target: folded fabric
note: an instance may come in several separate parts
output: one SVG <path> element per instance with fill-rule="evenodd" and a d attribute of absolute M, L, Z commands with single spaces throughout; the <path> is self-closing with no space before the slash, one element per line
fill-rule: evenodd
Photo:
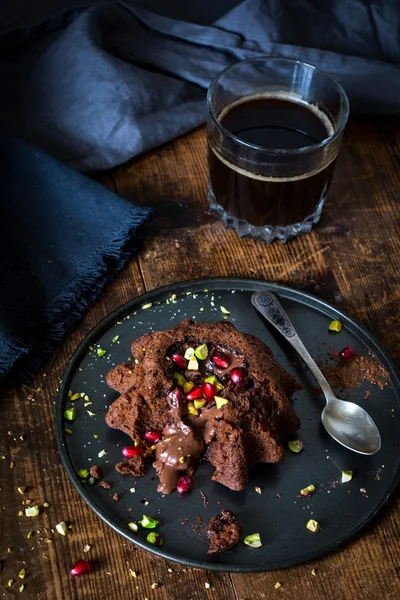
<path fill-rule="evenodd" d="M 126 2 L 87 8 L 56 16 L 36 26 L 7 34 L 0 41 L 0 74 L 3 92 L 0 96 L 0 125 L 82 171 L 94 172 L 110 168 L 175 137 L 203 123 L 206 117 L 205 91 L 214 75 L 233 62 L 262 54 L 296 57 L 324 69 L 336 78 L 347 91 L 353 113 L 389 115 L 400 114 L 400 14 L 397 3 L 384 0 L 338 0 L 324 3 L 311 0 L 246 0 L 211 26 L 205 26 L 156 15 Z"/>
<path fill-rule="evenodd" d="M 149 209 L 137 206 L 113 193 L 106 188 L 19 140 L 0 135 L 0 183 L 2 198 L 0 225 L 0 380 L 6 376 L 20 380 L 27 380 L 37 371 L 68 330 L 74 326 L 85 310 L 98 296 L 102 288 L 123 266 L 138 246 L 143 225 L 150 216 Z"/>

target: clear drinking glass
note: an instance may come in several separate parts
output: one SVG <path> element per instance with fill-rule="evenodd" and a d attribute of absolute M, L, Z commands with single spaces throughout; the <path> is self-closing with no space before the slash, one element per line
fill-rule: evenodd
<path fill-rule="evenodd" d="M 239 237 L 250 236 L 269 243 L 276 237 L 284 242 L 296 235 L 310 231 L 313 224 L 318 222 L 332 177 L 349 112 L 348 100 L 342 87 L 329 75 L 313 66 L 298 60 L 266 56 L 237 62 L 217 75 L 211 84 L 208 93 L 208 189 L 211 209 L 219 215 L 228 228 L 235 228 Z"/>

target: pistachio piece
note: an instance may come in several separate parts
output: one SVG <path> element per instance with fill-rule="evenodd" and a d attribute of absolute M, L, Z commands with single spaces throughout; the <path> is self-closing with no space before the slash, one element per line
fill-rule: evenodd
<path fill-rule="evenodd" d="M 312 532 L 314 533 L 318 531 L 320 528 L 319 523 L 313 519 L 310 519 L 307 523 L 306 528 Z"/>
<path fill-rule="evenodd" d="M 29 507 L 25 509 L 25 515 L 28 517 L 34 517 L 38 516 L 40 512 L 39 508 L 40 507 L 36 505 L 36 506 Z"/>
<path fill-rule="evenodd" d="M 204 360 L 207 358 L 208 354 L 208 348 L 206 344 L 202 344 L 198 346 L 194 351 L 195 356 L 200 360 Z"/>
<path fill-rule="evenodd" d="M 221 407 L 229 402 L 227 399 L 217 396 L 214 397 L 214 398 L 217 408 L 220 409 Z"/>
<path fill-rule="evenodd" d="M 183 387 L 186 382 L 186 380 L 184 376 L 180 373 L 176 372 L 173 373 L 173 378 L 175 382 L 176 382 L 178 386 Z"/>
<path fill-rule="evenodd" d="M 311 485 L 308 486 L 300 490 L 300 495 L 303 496 L 308 496 L 312 495 L 315 491 L 315 486 L 311 484 Z"/>
<path fill-rule="evenodd" d="M 261 538 L 259 533 L 254 533 L 256 534 L 251 534 L 245 537 L 244 542 L 247 545 L 254 548 L 258 548 L 262 546 Z"/>
<path fill-rule="evenodd" d="M 190 382 L 186 382 L 183 386 L 183 390 L 185 394 L 191 391 L 193 388 L 195 384 L 193 382 L 189 381 Z"/>
<path fill-rule="evenodd" d="M 300 441 L 302 440 L 295 440 L 293 441 L 289 441 L 288 444 L 288 448 L 294 453 L 298 453 L 302 451 L 304 447 L 304 444 Z"/>
<path fill-rule="evenodd" d="M 64 418 L 69 421 L 73 421 L 76 417 L 76 411 L 75 407 L 71 407 L 73 408 L 66 409 L 64 412 Z"/>
<path fill-rule="evenodd" d="M 142 519 L 140 522 L 141 526 L 145 528 L 152 529 L 156 528 L 159 523 L 159 521 L 150 517 L 143 515 Z"/>
<path fill-rule="evenodd" d="M 104 357 L 107 352 L 107 350 L 105 349 L 101 349 L 103 348 L 98 347 L 96 350 L 98 356 L 100 357 Z"/>
<path fill-rule="evenodd" d="M 187 407 L 188 412 L 193 415 L 196 416 L 200 413 L 198 411 L 195 407 L 193 402 L 188 402 Z"/>
<path fill-rule="evenodd" d="M 137 533 L 139 528 L 138 527 L 137 523 L 133 522 L 129 522 L 128 525 L 129 530 L 135 533 Z"/>
<path fill-rule="evenodd" d="M 193 356 L 189 361 L 187 366 L 188 370 L 198 370 L 199 366 L 196 357 Z"/>
<path fill-rule="evenodd" d="M 330 323 L 329 327 L 329 331 L 341 332 L 343 326 L 341 322 L 338 320 L 334 320 Z"/>
<path fill-rule="evenodd" d="M 195 355 L 195 351 L 193 347 L 188 347 L 185 352 L 184 357 L 186 360 L 190 361 L 193 357 Z"/>
<path fill-rule="evenodd" d="M 61 535 L 66 536 L 68 532 L 68 528 L 64 520 L 56 525 L 56 531 Z"/>
<path fill-rule="evenodd" d="M 343 471 L 341 472 L 342 476 L 341 481 L 342 483 L 346 483 L 352 480 L 353 475 L 353 471 Z"/>

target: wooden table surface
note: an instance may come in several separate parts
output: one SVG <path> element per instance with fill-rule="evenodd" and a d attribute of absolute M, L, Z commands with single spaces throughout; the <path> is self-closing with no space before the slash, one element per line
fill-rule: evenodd
<path fill-rule="evenodd" d="M 354 119 L 349 122 L 332 189 L 321 220 L 313 232 L 284 245 L 278 242 L 268 246 L 250 239 L 240 240 L 207 210 L 206 179 L 206 136 L 204 127 L 120 168 L 101 180 L 127 198 L 152 207 L 156 213 L 141 250 L 103 294 L 30 386 L 7 390 L 0 401 L 0 531 L 0 578 L 5 597 L 57 600 L 83 599 L 138 600 L 253 600 L 278 597 L 294 599 L 396 600 L 400 598 L 400 500 L 399 495 L 386 512 L 357 540 L 338 551 L 315 562 L 280 571 L 252 574 L 216 573 L 186 568 L 156 557 L 132 545 L 109 528 L 89 510 L 71 484 L 62 467 L 53 435 L 53 406 L 55 389 L 70 355 L 88 332 L 109 312 L 126 301 L 154 288 L 182 280 L 214 276 L 240 276 L 279 282 L 311 292 L 335 304 L 359 320 L 381 340 L 394 360 L 400 364 L 400 126 L 391 120 Z M 69 567 L 81 556 L 91 560 L 94 569 L 88 577 L 70 578 Z M 34 520 L 19 515 L 26 497 L 44 507 L 41 515 Z M 74 528 L 65 538 L 52 531 L 60 520 L 70 520 Z M 17 491 L 19 485 L 28 487 L 24 497 Z M 26 568 L 25 580 L 17 578 L 20 569 Z M 86 555 L 82 550 L 87 543 L 91 548 Z M 130 574 L 130 568 L 138 574 L 135 580 Z M 26 586 L 21 594 L 18 590 L 22 583 Z M 274 590 L 278 580 L 283 587 Z M 10 588 L 6 582 L 16 580 Z"/>

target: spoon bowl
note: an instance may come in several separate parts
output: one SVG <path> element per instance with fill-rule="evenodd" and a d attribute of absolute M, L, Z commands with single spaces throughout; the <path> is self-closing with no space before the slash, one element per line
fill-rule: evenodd
<path fill-rule="evenodd" d="M 345 447 L 355 452 L 366 455 L 371 455 L 377 452 L 381 446 L 381 438 L 377 427 L 370 415 L 361 407 L 354 403 L 341 400 L 335 396 L 328 382 L 305 347 L 294 328 L 283 308 L 272 292 L 258 292 L 253 294 L 251 300 L 253 305 L 285 338 L 295 349 L 308 367 L 323 391 L 326 401 L 326 405 L 321 415 L 321 422 L 328 434 L 339 443 Z"/>

